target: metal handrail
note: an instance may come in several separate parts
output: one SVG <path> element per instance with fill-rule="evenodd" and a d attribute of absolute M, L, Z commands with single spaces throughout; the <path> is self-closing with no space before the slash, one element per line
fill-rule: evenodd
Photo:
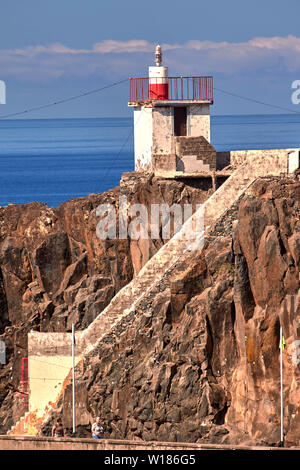
<path fill-rule="evenodd" d="M 200 76 L 196 77 L 192 77 L 168 77 L 165 83 L 167 86 L 168 94 L 168 98 L 157 98 L 157 100 L 180 101 L 206 101 L 213 102 L 213 76 Z M 150 99 L 150 92 L 149 94 L 150 86 L 150 77 L 144 77 L 142 78 L 130 78 L 130 102 L 139 102 L 153 100 L 153 92 Z M 162 84 L 162 78 L 158 78 L 156 79 L 151 77 L 151 86 L 157 84 Z"/>

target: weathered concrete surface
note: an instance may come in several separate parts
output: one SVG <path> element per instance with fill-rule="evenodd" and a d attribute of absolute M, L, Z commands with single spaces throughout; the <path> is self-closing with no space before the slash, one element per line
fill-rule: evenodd
<path fill-rule="evenodd" d="M 194 443 L 166 442 L 150 442 L 123 440 L 106 439 L 95 441 L 94 439 L 82 438 L 58 438 L 15 436 L 14 437 L 0 436 L 0 450 L 18 451 L 33 450 L 76 450 L 80 451 L 89 450 L 99 450 L 97 451 L 111 450 L 120 451 L 124 450 L 139 451 L 143 450 L 150 451 L 163 451 L 170 450 L 177 451 L 181 450 L 185 451 L 218 450 L 255 450 L 268 451 L 279 450 L 283 451 L 288 450 L 300 450 L 300 448 L 281 448 L 261 446 L 246 446 L 198 444 Z"/>
<path fill-rule="evenodd" d="M 135 167 L 135 171 L 151 171 L 152 167 L 152 109 L 141 106 L 134 108 L 134 145 Z"/>
<path fill-rule="evenodd" d="M 210 104 L 203 104 L 201 105 L 196 105 L 188 106 L 187 115 L 187 135 L 193 137 L 203 136 L 209 143 L 211 137 L 210 126 Z"/>
<path fill-rule="evenodd" d="M 269 171 L 273 167 L 271 166 L 278 167 L 278 162 L 285 162 L 285 164 L 282 168 L 282 173 L 289 173 L 289 167 L 291 173 L 296 169 L 295 164 L 295 152 L 299 152 L 299 149 L 293 148 L 289 148 L 285 149 L 279 149 L 257 150 L 244 150 L 230 151 L 230 165 L 235 168 L 236 168 L 242 164 L 252 162 L 256 160 L 258 162 L 265 158 L 267 160 Z M 289 166 L 290 160 L 293 161 L 293 165 Z"/>

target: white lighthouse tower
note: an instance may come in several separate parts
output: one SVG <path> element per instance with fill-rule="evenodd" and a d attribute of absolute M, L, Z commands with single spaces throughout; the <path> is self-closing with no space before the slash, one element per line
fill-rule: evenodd
<path fill-rule="evenodd" d="M 213 92 L 212 77 L 168 77 L 168 67 L 162 65 L 162 53 L 161 46 L 157 45 L 155 53 L 155 66 L 149 66 L 149 74 L 147 78 L 130 78 L 130 99 L 129 106 L 134 106 L 134 137 L 135 171 L 153 172 L 159 174 L 177 175 L 182 173 L 186 175 L 214 171 L 216 167 L 216 151 L 210 143 L 210 106 L 213 102 Z"/>

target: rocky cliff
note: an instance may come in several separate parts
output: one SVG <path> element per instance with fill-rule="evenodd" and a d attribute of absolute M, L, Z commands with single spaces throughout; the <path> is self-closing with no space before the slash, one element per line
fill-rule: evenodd
<path fill-rule="evenodd" d="M 0 208 L 0 340 L 6 344 L 6 365 L 0 365 L 0 432 L 6 432 L 26 410 L 21 392 L 22 358 L 27 357 L 27 335 L 30 330 L 59 332 L 70 331 L 73 322 L 77 330 L 86 328 L 106 306 L 117 292 L 132 279 L 134 275 L 162 245 L 165 241 L 160 232 L 157 239 L 134 240 L 129 238 L 100 240 L 95 232 L 99 218 L 96 212 L 99 205 L 110 204 L 115 210 L 118 225 L 120 196 L 127 198 L 127 205 L 142 204 L 150 211 L 151 204 L 171 204 L 201 203 L 208 197 L 210 191 L 188 185 L 183 182 L 176 182 L 139 174 L 124 174 L 120 186 L 104 193 L 68 201 L 56 209 L 37 202 L 25 205 L 10 205 L 5 208 Z"/>
<path fill-rule="evenodd" d="M 291 178 L 263 178 L 256 181 L 242 198 L 223 217 L 206 237 L 204 249 L 197 253 L 191 253 L 159 283 L 117 335 L 108 337 L 77 368 L 76 388 L 78 411 L 76 418 L 79 435 L 89 435 L 90 423 L 96 415 L 101 415 L 107 437 L 173 441 L 199 441 L 277 445 L 280 440 L 279 326 L 281 322 L 287 347 L 284 351 L 284 392 L 285 440 L 288 445 L 299 445 L 300 433 L 299 380 L 300 366 L 293 349 L 299 338 L 300 329 L 298 303 L 300 258 L 300 182 Z M 26 332 L 31 328 L 47 331 L 65 331 L 75 321 L 78 328 L 84 328 L 107 303 L 118 289 L 130 280 L 148 258 L 164 243 L 162 239 L 144 242 L 125 240 L 99 241 L 95 235 L 97 206 L 105 200 L 116 204 L 120 193 L 127 195 L 130 202 L 153 203 L 202 202 L 210 193 L 185 184 L 147 177 L 140 179 L 135 175 L 127 175 L 120 187 L 104 194 L 65 203 L 56 210 L 37 204 L 1 209 L 1 305 L 2 337 L 8 345 L 9 364 L 1 367 L 0 413 L 3 433 L 18 415 L 19 356 L 26 354 Z M 62 414 L 65 427 L 71 428 L 71 389 L 67 387 L 55 413 Z M 48 434 L 51 423 L 51 419 L 42 427 L 42 432 Z"/>

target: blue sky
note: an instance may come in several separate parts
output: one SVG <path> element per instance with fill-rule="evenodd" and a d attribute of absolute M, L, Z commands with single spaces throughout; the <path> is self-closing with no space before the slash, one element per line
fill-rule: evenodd
<path fill-rule="evenodd" d="M 300 0 L 288 0 L 284 2 L 276 0 L 253 0 L 249 2 L 232 0 L 187 0 L 183 1 L 175 0 L 111 0 L 107 2 L 100 0 L 1 0 L 0 57 L 0 79 L 6 82 L 7 97 L 5 105 L 0 105 L 0 116 L 65 98 L 88 91 L 131 76 L 147 76 L 148 67 L 153 61 L 155 43 L 163 44 L 164 64 L 169 66 L 169 75 L 213 75 L 215 87 L 229 92 L 263 101 L 300 112 L 300 106 L 291 102 L 291 82 L 300 79 L 300 35 L 299 28 Z M 126 83 L 104 92 L 31 114 L 22 118 L 130 116 L 132 111 L 127 106 L 130 85 Z M 275 109 L 262 106 L 215 91 L 215 103 L 212 108 L 212 114 L 278 113 Z"/>

